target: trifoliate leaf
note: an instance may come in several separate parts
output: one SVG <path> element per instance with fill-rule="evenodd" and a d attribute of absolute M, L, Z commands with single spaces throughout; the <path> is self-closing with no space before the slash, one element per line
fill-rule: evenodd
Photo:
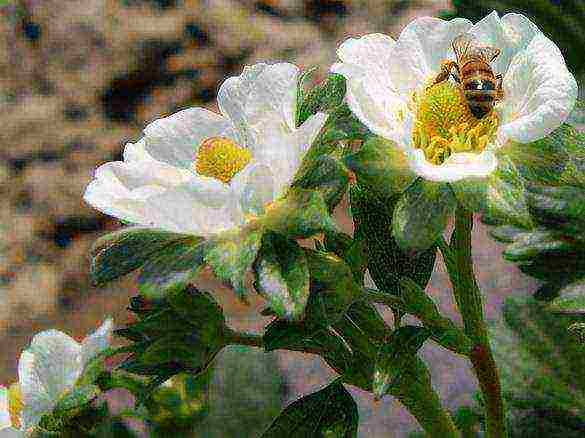
<path fill-rule="evenodd" d="M 443 232 L 450 216 L 454 212 L 456 205 L 455 198 L 447 185 L 418 179 L 413 185 L 409 187 L 398 201 L 393 215 L 392 226 L 393 235 L 399 247 L 406 253 L 421 252 L 429 249 Z"/>
<path fill-rule="evenodd" d="M 210 247 L 205 256 L 205 260 L 211 267 L 218 278 L 223 281 L 228 282 L 232 285 L 238 297 L 244 298 L 246 294 L 246 275 L 250 269 L 256 258 L 261 245 L 262 237 L 262 232 L 259 230 L 243 230 L 236 233 L 224 234 L 210 241 Z"/>
<path fill-rule="evenodd" d="M 100 285 L 111 281 L 137 269 L 145 263 L 154 255 L 171 243 L 192 239 L 194 237 L 160 230 L 142 227 L 131 227 L 106 235 L 96 241 L 92 248 L 91 276 L 94 283 Z"/>
<path fill-rule="evenodd" d="M 340 438 L 356 438 L 359 419 L 357 405 L 349 393 L 338 380 L 319 391 L 295 401 L 287 407 L 262 436 L 262 438 L 280 438 L 284 436 L 292 438 L 323 437 Z"/>
<path fill-rule="evenodd" d="M 379 399 L 387 393 L 389 389 L 396 381 L 405 370 L 405 368 L 410 367 L 416 362 L 416 354 L 430 335 L 429 331 L 425 328 L 413 326 L 402 326 L 395 330 L 392 334 L 387 343 L 383 345 L 378 354 L 374 376 L 373 386 L 374 398 Z"/>
<path fill-rule="evenodd" d="M 415 174 L 411 171 L 404 155 L 395 144 L 380 137 L 372 137 L 364 143 L 358 152 L 344 158 L 345 165 L 355 173 L 358 183 L 367 187 L 382 195 L 390 198 L 397 194 L 402 193 L 415 179 Z"/>
<path fill-rule="evenodd" d="M 204 256 L 208 246 L 207 242 L 200 238 L 193 237 L 169 244 L 150 258 L 144 266 L 138 280 L 138 285 L 141 295 L 146 298 L 152 300 L 162 299 L 171 292 L 183 289 L 196 278 L 205 262 Z"/>
<path fill-rule="evenodd" d="M 271 308 L 281 318 L 293 320 L 302 318 L 309 295 L 309 269 L 307 260 L 303 251 L 296 242 L 278 234 L 268 232 L 263 236 L 260 254 L 255 264 L 256 284 L 257 291 L 268 301 Z"/>
<path fill-rule="evenodd" d="M 316 191 L 310 190 L 292 189 L 285 198 L 275 202 L 263 217 L 258 222 L 267 229 L 291 238 L 307 238 L 322 232 L 338 232 L 337 226 L 329 213 L 327 205 L 322 195 Z"/>
<path fill-rule="evenodd" d="M 351 187 L 350 192 L 351 211 L 355 227 L 355 239 L 364 241 L 367 249 L 368 267 L 371 276 L 378 289 L 384 292 L 396 295 L 400 293 L 399 281 L 401 277 L 409 277 L 423 288 L 427 285 L 434 267 L 436 256 L 436 250 L 435 246 L 415 256 L 405 254 L 399 247 L 392 235 L 392 223 L 395 205 L 399 198 L 399 195 L 389 199 L 379 195 L 365 187 L 358 184 Z"/>

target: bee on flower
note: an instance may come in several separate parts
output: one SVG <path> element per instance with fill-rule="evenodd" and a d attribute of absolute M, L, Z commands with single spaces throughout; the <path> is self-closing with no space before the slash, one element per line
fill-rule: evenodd
<path fill-rule="evenodd" d="M 354 114 L 375 134 L 393 142 L 405 157 L 412 172 L 426 180 L 438 182 L 453 182 L 472 177 L 487 177 L 498 167 L 497 151 L 510 142 L 527 143 L 543 138 L 559 127 L 568 116 L 576 100 L 577 84 L 567 67 L 559 48 L 549 39 L 525 15 L 509 14 L 501 17 L 495 11 L 475 24 L 460 17 L 449 21 L 428 17 L 413 20 L 401 33 L 397 41 L 383 34 L 372 34 L 356 39 L 348 39 L 338 49 L 339 62 L 331 70 L 342 75 L 347 79 L 347 102 Z M 477 78 L 480 68 L 485 72 Z"/>
<path fill-rule="evenodd" d="M 89 362 L 110 345 L 113 329 L 113 319 L 107 319 L 96 331 L 79 343 L 66 334 L 56 330 L 48 330 L 35 335 L 29 347 L 22 352 L 18 365 L 18 382 L 6 387 L 0 386 L 0 438 L 25 437 L 38 426 L 43 416 L 51 413 L 60 400 L 74 388 Z"/>

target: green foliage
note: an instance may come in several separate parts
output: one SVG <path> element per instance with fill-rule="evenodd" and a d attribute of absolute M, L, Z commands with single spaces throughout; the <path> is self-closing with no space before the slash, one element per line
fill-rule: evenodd
<path fill-rule="evenodd" d="M 524 181 L 514 163 L 509 157 L 503 153 L 498 155 L 498 167 L 488 178 L 471 178 L 458 181 L 451 184 L 458 201 L 471 211 L 482 213 L 484 222 L 497 223 L 511 223 L 526 228 L 530 228 L 532 224 L 525 195 L 525 186 Z"/>
<path fill-rule="evenodd" d="M 402 326 L 395 330 L 387 341 L 380 350 L 377 357 L 376 362 L 373 384 L 373 391 L 375 398 L 379 399 L 387 393 L 392 386 L 396 385 L 397 381 L 404 373 L 406 369 L 413 367 L 417 360 L 416 356 L 418 351 L 430 335 L 429 331 L 425 328 L 414 326 Z"/>
<path fill-rule="evenodd" d="M 314 87 L 307 93 L 303 93 L 303 83 L 307 78 L 306 74 L 301 76 L 299 89 L 300 91 L 300 99 L 297 100 L 298 113 L 297 114 L 297 127 L 305 122 L 310 116 L 319 112 L 329 112 L 334 110 L 342 104 L 346 89 L 345 78 L 341 75 L 335 74 L 331 74 L 326 80 Z M 314 70 L 309 70 L 305 72 L 309 76 Z"/>
<path fill-rule="evenodd" d="M 309 293 L 309 268 L 304 252 L 296 242 L 275 233 L 265 233 L 262 240 L 262 248 L 254 269 L 256 280 L 256 289 L 268 302 L 270 307 L 280 318 L 292 320 L 298 319 L 303 316 Z"/>
<path fill-rule="evenodd" d="M 96 285 L 101 285 L 118 278 L 141 267 L 152 257 L 170 244 L 188 243 L 195 243 L 199 240 L 194 237 L 155 229 L 140 227 L 130 227 L 107 235 L 97 240 L 92 249 L 91 277 Z"/>
<path fill-rule="evenodd" d="M 358 421 L 357 405 L 351 396 L 338 379 L 337 380 L 326 387 L 314 393 L 304 397 L 290 404 L 274 422 L 262 436 L 262 438 L 279 438 L 283 436 L 294 438 L 319 437 L 330 438 L 348 438 L 357 437 Z"/>
<path fill-rule="evenodd" d="M 312 236 L 321 232 L 337 232 L 337 226 L 331 217 L 323 195 L 316 191 L 298 189 L 294 189 L 289 192 L 285 199 L 276 201 L 264 216 L 259 220 L 259 224 L 267 229 L 291 238 L 307 238 Z"/>
<path fill-rule="evenodd" d="M 255 261 L 262 242 L 262 232 L 258 230 L 247 230 L 228 234 L 224 234 L 210 241 L 210 247 L 205 256 L 205 260 L 212 268 L 218 279 L 230 283 L 239 297 L 243 299 L 246 294 L 246 275 Z"/>
<path fill-rule="evenodd" d="M 431 338 L 440 345 L 457 353 L 465 355 L 469 355 L 472 347 L 472 342 L 465 334 L 462 329 L 456 326 L 452 320 L 441 315 L 436 305 L 433 301 L 431 297 L 426 294 L 422 288 L 413 281 L 404 277 L 401 281 L 401 297 L 405 305 L 405 310 L 420 319 L 428 330 Z"/>
<path fill-rule="evenodd" d="M 359 151 L 344 158 L 345 165 L 355 173 L 358 183 L 375 191 L 387 198 L 391 198 L 398 194 L 402 193 L 408 186 L 414 182 L 416 176 L 412 172 L 403 154 L 396 145 L 389 141 L 380 137 L 371 137 L 362 145 Z"/>
<path fill-rule="evenodd" d="M 449 218 L 453 213 L 456 206 L 456 201 L 448 185 L 431 182 L 419 178 L 415 183 L 410 186 L 398 201 L 395 208 L 392 223 L 392 234 L 398 245 L 404 252 L 415 253 L 427 250 L 432 247 L 437 239 L 443 232 Z"/>
<path fill-rule="evenodd" d="M 508 298 L 504 308 L 504 320 L 494 326 L 491 332 L 494 346 L 494 353 L 501 371 L 503 391 L 511 407 L 517 409 L 556 412 L 559 419 L 566 417 L 572 419 L 568 424 L 578 422 L 585 426 L 585 347 L 576 340 L 566 334 L 568 327 L 576 321 L 583 320 L 578 317 L 566 315 L 562 316 L 550 314 L 538 301 L 531 298 Z"/>
<path fill-rule="evenodd" d="M 164 300 L 152 303 L 140 297 L 134 298 L 129 309 L 137 315 L 138 321 L 116 332 L 134 343 L 124 349 L 131 354 L 118 369 L 122 371 L 145 376 L 151 376 L 155 386 L 172 376 L 184 371 L 196 375 L 206 370 L 217 354 L 227 343 L 228 331 L 222 311 L 210 294 L 191 287 L 172 294 Z M 137 383 L 135 387 L 139 392 L 137 396 L 141 398 L 148 394 L 149 386 L 143 387 Z"/>
<path fill-rule="evenodd" d="M 372 278 L 379 290 L 394 295 L 400 295 L 400 277 L 406 277 L 410 278 L 422 288 L 426 288 L 435 264 L 436 250 L 434 246 L 428 250 L 414 256 L 405 254 L 399 247 L 392 235 L 392 223 L 394 210 L 398 197 L 386 198 L 371 191 L 368 187 L 358 184 L 351 187 L 350 192 L 351 211 L 355 227 L 355 236 L 358 241 L 363 241 L 367 249 L 367 265 Z"/>

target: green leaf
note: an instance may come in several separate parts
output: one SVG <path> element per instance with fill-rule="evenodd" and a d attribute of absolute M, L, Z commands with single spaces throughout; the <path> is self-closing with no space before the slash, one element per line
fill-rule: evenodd
<path fill-rule="evenodd" d="M 401 281 L 401 297 L 403 300 L 407 311 L 421 320 L 425 326 L 429 331 L 431 338 L 444 347 L 460 354 L 467 355 L 471 352 L 473 345 L 472 341 L 466 336 L 462 329 L 458 328 L 452 320 L 441 315 L 436 305 L 430 297 L 413 281 L 404 277 Z"/>
<path fill-rule="evenodd" d="M 205 256 L 205 260 L 212 268 L 215 274 L 221 281 L 228 282 L 232 285 L 238 297 L 244 298 L 246 294 L 246 274 L 251 268 L 258 254 L 262 240 L 262 232 L 258 230 L 243 230 L 237 233 L 223 234 L 216 238 L 210 241 L 210 247 Z"/>
<path fill-rule="evenodd" d="M 54 409 L 53 414 L 56 417 L 73 417 L 78 414 L 83 410 L 96 398 L 100 395 L 101 391 L 96 385 L 83 385 L 74 387 L 61 398 Z"/>
<path fill-rule="evenodd" d="M 399 247 L 406 252 L 420 252 L 429 249 L 443 232 L 450 215 L 454 212 L 456 201 L 451 191 L 447 185 L 418 179 L 404 194 L 398 202 L 394 211 L 392 226 L 393 235 Z"/>
<path fill-rule="evenodd" d="M 338 232 L 337 226 L 329 213 L 327 205 L 322 195 L 316 191 L 308 190 L 292 189 L 285 198 L 275 202 L 265 215 L 258 221 L 265 228 L 293 239 L 303 238 L 307 238 L 322 232 Z"/>
<path fill-rule="evenodd" d="M 303 98 L 300 104 L 300 109 L 298 115 L 298 126 L 306 121 L 310 116 L 320 112 L 329 112 L 333 110 L 343 103 L 343 99 L 346 91 L 345 78 L 341 75 L 335 74 L 331 74 L 327 79 L 316 86 Z"/>
<path fill-rule="evenodd" d="M 256 289 L 269 303 L 271 308 L 275 311 L 280 318 L 293 320 L 302 318 L 309 295 L 309 269 L 307 260 L 303 251 L 295 241 L 290 240 L 285 237 L 275 233 L 266 233 L 263 238 L 260 254 L 254 268 L 256 276 Z"/>
<path fill-rule="evenodd" d="M 575 238 L 583 241 L 585 233 L 585 189 L 581 187 L 567 186 L 553 187 L 547 186 L 533 185 L 529 187 L 528 198 L 529 204 L 533 215 L 536 221 L 542 225 L 554 228 Z"/>
<path fill-rule="evenodd" d="M 327 233 L 324 239 L 324 246 L 320 251 L 328 251 L 333 253 L 342 259 L 350 268 L 353 274 L 355 280 L 358 284 L 362 284 L 366 270 L 368 266 L 368 250 L 366 240 L 361 236 L 354 239 L 343 233 Z"/>
<path fill-rule="evenodd" d="M 566 121 L 566 123 L 575 127 L 585 127 L 585 100 L 577 100 L 573 109 Z"/>
<path fill-rule="evenodd" d="M 581 280 L 571 283 L 560 290 L 560 296 L 556 298 L 548 304 L 548 309 L 553 312 L 559 313 L 578 314 L 585 314 L 585 279 L 581 279 Z"/>
<path fill-rule="evenodd" d="M 139 268 L 153 256 L 172 243 L 194 238 L 190 236 L 144 227 L 132 227 L 120 230 L 102 237 L 96 241 L 91 250 L 92 260 L 90 269 L 93 282 L 97 285 L 101 285 L 127 274 Z"/>
<path fill-rule="evenodd" d="M 374 375 L 373 387 L 374 397 L 379 399 L 387 393 L 389 389 L 404 372 L 407 367 L 412 367 L 416 360 L 416 354 L 430 335 L 429 331 L 425 328 L 413 326 L 402 326 L 395 330 L 386 344 L 380 349 L 376 362 L 376 369 Z"/>
<path fill-rule="evenodd" d="M 566 172 L 567 168 L 574 171 L 580 168 L 583 172 L 582 165 L 585 155 L 585 134 L 579 132 L 567 125 L 562 125 L 546 137 L 537 141 L 528 144 L 510 143 L 500 151 L 512 160 L 522 176 L 529 182 L 533 184 L 560 185 L 568 183 L 564 178 L 572 179 Z"/>
<path fill-rule="evenodd" d="M 168 297 L 170 305 L 179 317 L 182 318 L 197 329 L 197 334 L 199 338 L 203 343 L 211 345 L 221 339 L 227 328 L 225 318 L 222 309 L 211 294 L 204 291 L 200 291 L 194 288 L 188 288 Z"/>
<path fill-rule="evenodd" d="M 517 262 L 528 261 L 538 256 L 546 254 L 551 257 L 561 255 L 565 255 L 575 250 L 571 242 L 564 239 L 556 233 L 552 231 L 540 228 L 530 232 L 520 233 L 516 235 L 513 242 L 508 246 L 504 252 L 504 257 L 510 261 Z"/>
<path fill-rule="evenodd" d="M 321 355 L 334 370 L 340 374 L 344 373 L 352 362 L 352 352 L 342 338 L 331 329 L 322 327 L 318 328 L 308 326 L 302 322 L 290 322 L 282 320 L 275 320 L 266 327 L 263 339 L 263 344 L 266 351 L 271 351 L 283 349 Z"/>
<path fill-rule="evenodd" d="M 400 277 L 409 277 L 423 288 L 427 285 L 434 267 L 436 256 L 436 250 L 434 246 L 428 250 L 414 256 L 405 254 L 399 247 L 392 235 L 392 222 L 395 205 L 399 198 L 398 196 L 388 199 L 377 194 L 367 188 L 360 185 L 355 185 L 350 190 L 351 211 L 355 227 L 355 239 L 364 241 L 367 249 L 368 267 L 371 276 L 378 289 L 386 293 L 397 295 L 401 292 L 399 283 Z"/>
<path fill-rule="evenodd" d="M 362 146 L 358 152 L 348 156 L 344 159 L 346 166 L 355 173 L 358 183 L 367 187 L 386 197 L 392 197 L 397 194 L 402 193 L 415 179 L 414 173 L 412 173 L 404 155 L 396 145 L 391 142 L 380 137 L 371 137 Z"/>
<path fill-rule="evenodd" d="M 295 126 L 298 127 L 307 119 L 301 119 L 303 106 L 306 99 L 306 86 L 309 81 L 311 77 L 318 68 L 315 66 L 302 71 L 298 78 L 297 83 L 296 113 L 295 116 Z"/>
<path fill-rule="evenodd" d="M 357 406 L 352 397 L 338 380 L 317 392 L 299 399 L 288 406 L 261 437 L 264 438 L 280 438 L 284 436 L 294 438 L 320 437 L 343 438 L 357 438 L 358 420 L 359 420 Z"/>
<path fill-rule="evenodd" d="M 292 187 L 307 190 L 316 190 L 322 195 L 330 211 L 340 202 L 347 189 L 349 178 L 346 168 L 334 157 L 328 155 L 324 155 L 318 157 L 311 161 L 303 171 L 299 173 L 293 182 Z"/>
<path fill-rule="evenodd" d="M 501 374 L 503 393 L 511 407 L 522 409 L 542 409 L 554 412 L 567 412 L 585 422 L 585 349 L 579 342 L 567 334 L 567 328 L 576 321 L 583 321 L 582 317 L 567 315 L 553 315 L 543 305 L 532 298 L 524 297 L 515 297 L 506 299 L 504 307 L 504 320 L 496 322 L 490 330 L 495 359 Z"/>
<path fill-rule="evenodd" d="M 192 237 L 191 238 L 172 243 L 166 246 L 150 258 L 144 266 L 138 280 L 138 285 L 141 295 L 148 299 L 157 300 L 165 297 L 170 293 L 184 288 L 196 278 L 205 262 L 204 256 L 208 246 L 207 242 L 200 238 Z"/>
<path fill-rule="evenodd" d="M 470 178 L 451 183 L 454 192 L 459 202 L 471 211 L 482 213 L 484 222 L 495 223 L 513 224 L 525 228 L 530 228 L 532 224 L 526 198 L 526 191 L 523 179 L 512 161 L 505 154 L 499 154 L 498 159 L 498 167 L 491 175 L 485 178 Z"/>

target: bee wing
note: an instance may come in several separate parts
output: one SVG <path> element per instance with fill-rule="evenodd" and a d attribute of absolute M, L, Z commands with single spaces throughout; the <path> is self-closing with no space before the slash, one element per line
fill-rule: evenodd
<path fill-rule="evenodd" d="M 498 48 L 493 47 L 489 46 L 482 46 L 484 47 L 479 47 L 477 48 L 478 52 L 478 54 L 482 59 L 488 63 L 492 62 L 494 59 L 498 57 L 501 52 L 502 51 Z"/>
<path fill-rule="evenodd" d="M 458 63 L 462 63 L 474 50 L 477 45 L 476 38 L 471 34 L 467 33 L 463 33 L 458 36 L 453 40 L 452 45 Z"/>
<path fill-rule="evenodd" d="M 480 59 L 488 63 L 492 62 L 500 53 L 500 49 L 489 46 L 482 46 L 474 35 L 468 33 L 464 33 L 456 37 L 453 41 L 452 46 L 458 63 L 464 63 L 466 59 L 474 58 L 476 59 Z"/>

